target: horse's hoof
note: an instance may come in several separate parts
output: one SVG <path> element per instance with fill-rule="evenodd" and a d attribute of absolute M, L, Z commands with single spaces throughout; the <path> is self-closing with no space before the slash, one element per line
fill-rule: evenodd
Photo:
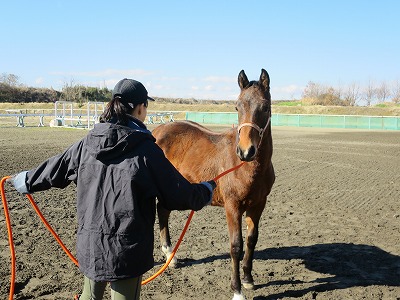
<path fill-rule="evenodd" d="M 173 268 L 177 267 L 178 262 L 176 256 L 174 256 L 171 260 L 168 266 L 169 267 Z M 168 255 L 167 256 L 167 260 L 169 259 L 172 254 Z"/>
<path fill-rule="evenodd" d="M 249 283 L 243 282 L 242 283 L 243 287 L 248 290 L 254 290 L 255 288 L 254 282 Z"/>
<path fill-rule="evenodd" d="M 163 252 L 166 256 L 167 262 L 172 254 L 172 249 L 173 248 L 169 247 L 162 246 L 162 250 Z M 176 255 L 174 255 L 174 256 L 171 260 L 168 266 L 168 267 L 176 268 L 178 263 Z"/>
<path fill-rule="evenodd" d="M 234 295 L 232 299 L 233 300 L 246 300 L 243 294 L 242 293 L 238 294 L 239 293 L 234 293 Z"/>

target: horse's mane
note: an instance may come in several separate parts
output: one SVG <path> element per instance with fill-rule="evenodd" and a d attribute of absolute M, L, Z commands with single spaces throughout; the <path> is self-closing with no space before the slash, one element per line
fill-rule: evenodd
<path fill-rule="evenodd" d="M 252 82 L 251 80 L 245 88 L 251 87 L 251 86 L 255 85 L 259 85 L 258 82 L 259 81 L 255 81 L 253 80 Z"/>
<path fill-rule="evenodd" d="M 189 123 L 191 126 L 199 130 L 211 135 L 220 135 L 220 133 L 214 131 L 206 127 L 195 122 L 188 120 L 184 120 L 186 121 L 181 121 L 184 122 Z"/>

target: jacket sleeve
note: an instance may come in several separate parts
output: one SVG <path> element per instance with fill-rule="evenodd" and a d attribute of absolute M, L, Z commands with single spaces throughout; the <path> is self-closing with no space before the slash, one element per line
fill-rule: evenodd
<path fill-rule="evenodd" d="M 64 188 L 69 185 L 72 181 L 76 181 L 77 175 L 77 171 L 79 164 L 80 152 L 82 145 L 82 140 L 70 147 L 63 153 L 52 157 L 48 159 L 38 166 L 38 167 L 27 172 L 26 177 L 26 186 L 29 193 L 50 189 L 51 187 Z"/>
<path fill-rule="evenodd" d="M 182 176 L 179 172 L 165 156 L 163 152 L 155 143 L 155 150 L 150 152 L 147 156 L 146 163 L 158 191 L 157 196 L 158 199 L 165 208 L 169 210 L 199 210 L 211 202 L 212 194 L 212 190 L 206 184 L 198 183 L 191 183 Z"/>

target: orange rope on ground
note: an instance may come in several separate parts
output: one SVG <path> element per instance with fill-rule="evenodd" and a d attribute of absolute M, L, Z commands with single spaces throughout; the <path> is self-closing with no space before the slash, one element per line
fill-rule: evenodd
<path fill-rule="evenodd" d="M 4 209 L 6 224 L 7 225 L 8 237 L 9 244 L 11 255 L 11 271 L 10 286 L 9 299 L 12 300 L 14 293 L 15 283 L 16 267 L 15 269 L 16 261 L 15 251 L 12 233 L 11 222 L 9 214 L 8 206 L 6 201 L 4 189 L 4 184 L 7 179 L 11 176 L 7 176 L 3 178 L 2 179 L 0 183 L 0 189 L 2 201 Z"/>
<path fill-rule="evenodd" d="M 32 194 L 28 194 L 26 195 L 34 209 L 46 227 L 54 237 L 57 241 L 61 247 L 75 265 L 79 267 L 78 262 L 76 259 L 64 244 L 60 238 L 49 223 L 46 220 L 36 204 L 31 195 Z"/>
<path fill-rule="evenodd" d="M 9 300 L 12 300 L 13 298 L 15 286 L 16 264 L 16 260 L 14 244 L 12 234 L 11 221 L 9 216 L 9 212 L 5 195 L 4 188 L 4 182 L 11 176 L 7 176 L 1 179 L 0 188 L 1 196 L 5 213 L 5 216 L 8 233 L 8 237 L 11 255 L 11 272 L 10 287 Z M 67 248 L 52 227 L 47 221 L 41 212 L 31 195 L 29 194 L 26 195 L 34 209 L 46 227 L 55 238 L 60 245 L 64 251 L 75 265 L 79 266 L 77 260 Z M 164 272 L 173 258 L 181 243 L 190 223 L 192 218 L 194 214 L 194 211 L 191 211 L 177 243 L 174 248 L 170 256 L 164 265 L 153 275 L 147 279 L 142 281 L 140 285 L 145 285 L 157 277 Z M 230 169 L 225 171 L 214 178 L 213 181 L 216 181 L 227 174 L 241 167 L 245 162 L 241 162 L 240 164 Z"/>

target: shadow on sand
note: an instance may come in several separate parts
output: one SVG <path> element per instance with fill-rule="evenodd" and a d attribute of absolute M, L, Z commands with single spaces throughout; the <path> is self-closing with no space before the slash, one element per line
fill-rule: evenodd
<path fill-rule="evenodd" d="M 267 260 L 272 259 L 284 260 L 299 259 L 303 261 L 305 267 L 310 270 L 315 272 L 332 275 L 328 278 L 318 278 L 312 282 L 318 284 L 305 289 L 294 290 L 290 290 L 274 295 L 254 297 L 254 300 L 269 300 L 287 297 L 300 297 L 310 292 L 322 292 L 359 286 L 381 285 L 392 286 L 400 286 L 400 257 L 389 253 L 377 247 L 373 246 L 356 244 L 335 243 L 333 244 L 318 244 L 310 246 L 293 247 L 273 248 L 266 249 L 255 253 L 255 259 Z M 300 281 L 286 282 L 278 281 L 270 282 L 265 285 L 278 285 L 284 283 L 293 284 L 302 282 Z"/>
<path fill-rule="evenodd" d="M 359 286 L 383 285 L 388 286 L 400 286 L 400 257 L 389 253 L 377 247 L 368 245 L 339 243 L 331 244 L 319 244 L 308 246 L 299 246 L 276 248 L 269 248 L 255 252 L 255 259 L 262 260 L 286 260 L 299 259 L 303 261 L 304 266 L 308 269 L 325 275 L 312 281 L 307 283 L 315 283 L 312 287 L 296 289 L 296 284 L 304 283 L 299 280 L 288 281 L 279 280 L 257 285 L 255 289 L 275 285 L 289 285 L 291 289 L 281 293 L 265 296 L 256 296 L 253 300 L 270 300 L 288 297 L 301 297 L 311 292 L 316 293 Z M 228 254 L 223 254 L 209 257 L 196 261 L 185 261 L 181 266 L 201 263 L 205 263 L 217 260 L 230 258 Z M 326 279 L 326 275 L 331 275 Z"/>

